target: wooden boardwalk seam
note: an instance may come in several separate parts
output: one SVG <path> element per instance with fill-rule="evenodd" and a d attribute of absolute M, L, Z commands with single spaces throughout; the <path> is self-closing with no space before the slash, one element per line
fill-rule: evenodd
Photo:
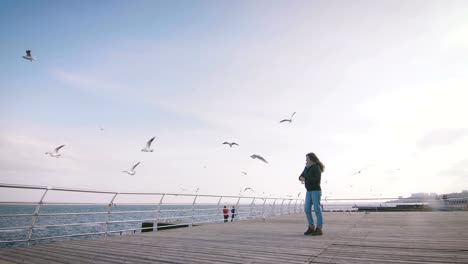
<path fill-rule="evenodd" d="M 409 263 L 445 263 L 468 263 L 468 212 L 464 211 L 454 212 L 374 212 L 367 214 L 360 212 L 346 213 L 324 212 L 324 235 L 318 237 L 302 235 L 306 229 L 305 218 L 303 214 L 275 217 L 265 221 L 253 220 L 203 225 L 190 228 L 183 228 L 154 232 L 94 239 L 62 241 L 28 247 L 0 249 L 0 263 L 114 263 L 170 263 L 174 264 L 197 263 L 228 263 L 233 264 L 256 263 Z"/>

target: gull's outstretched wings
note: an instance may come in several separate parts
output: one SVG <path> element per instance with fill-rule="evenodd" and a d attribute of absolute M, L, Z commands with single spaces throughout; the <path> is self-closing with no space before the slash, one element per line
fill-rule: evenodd
<path fill-rule="evenodd" d="M 221 144 L 226 144 L 230 146 L 231 147 L 234 145 L 238 146 L 240 145 L 235 142 L 230 142 L 232 143 L 228 142 L 224 142 Z"/>
<path fill-rule="evenodd" d="M 291 123 L 293 118 L 296 113 L 297 112 L 293 112 L 290 118 L 291 119 L 284 119 L 280 121 L 280 123 L 287 122 Z"/>
<path fill-rule="evenodd" d="M 266 163 L 269 163 L 265 160 L 267 159 L 264 159 L 262 156 L 255 154 L 251 156 L 251 158 L 256 159 L 258 159 Z"/>

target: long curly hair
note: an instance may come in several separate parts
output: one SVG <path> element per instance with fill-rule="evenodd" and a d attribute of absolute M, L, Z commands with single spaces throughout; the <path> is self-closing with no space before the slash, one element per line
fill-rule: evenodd
<path fill-rule="evenodd" d="M 311 153 L 306 154 L 306 155 L 309 159 L 315 163 L 317 163 L 319 165 L 321 172 L 323 172 L 325 167 L 324 165 L 319 159 L 316 154 L 311 152 Z"/>

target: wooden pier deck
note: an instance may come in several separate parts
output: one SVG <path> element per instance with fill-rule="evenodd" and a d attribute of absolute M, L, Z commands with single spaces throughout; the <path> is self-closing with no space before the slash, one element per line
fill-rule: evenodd
<path fill-rule="evenodd" d="M 271 218 L 265 221 L 253 220 L 215 224 L 210 224 L 189 228 L 181 228 L 157 232 L 93 239 L 58 242 L 24 248 L 0 249 L 0 263 L 152 263 L 282 263 L 445 263 L 468 263 L 468 211 L 463 211 L 451 212 L 372 212 L 368 214 L 361 212 L 346 213 L 328 212 L 324 213 L 325 224 L 323 236 L 316 237 L 302 235 L 306 228 L 304 214 Z"/>

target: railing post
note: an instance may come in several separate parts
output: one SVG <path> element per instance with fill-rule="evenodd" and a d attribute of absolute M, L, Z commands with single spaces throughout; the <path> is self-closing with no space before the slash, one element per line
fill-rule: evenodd
<path fill-rule="evenodd" d="M 252 217 L 252 213 L 254 204 L 256 197 L 254 197 L 250 206 L 250 214 Z M 254 216 L 253 214 L 253 218 L 256 218 L 255 214 Z"/>
<path fill-rule="evenodd" d="M 267 198 L 263 198 L 264 202 L 262 208 L 262 212 L 263 218 L 267 217 L 265 215 L 265 207 Z"/>
<path fill-rule="evenodd" d="M 160 220 L 160 218 L 161 206 L 164 198 L 166 194 L 167 193 L 164 193 L 161 198 L 159 202 L 158 207 L 156 219 L 156 223 L 155 228 L 157 232 L 158 229 L 158 224 Z"/>
<path fill-rule="evenodd" d="M 290 206 L 292 201 L 290 198 L 288 205 L 288 215 L 292 214 L 290 212 Z"/>
<path fill-rule="evenodd" d="M 285 199 L 283 198 L 282 197 L 281 210 L 280 215 L 283 215 L 283 208 Z"/>
<path fill-rule="evenodd" d="M 272 210 L 272 211 L 273 216 L 277 216 L 276 215 L 275 209 L 277 208 L 275 208 L 277 199 L 276 197 L 273 203 Z"/>
<path fill-rule="evenodd" d="M 296 215 L 297 211 L 297 200 L 298 202 L 297 198 L 295 201 L 294 208 L 294 212 Z"/>
<path fill-rule="evenodd" d="M 41 197 L 41 198 L 37 205 L 33 216 L 32 217 L 32 221 L 31 225 L 28 230 L 28 240 L 27 245 L 30 246 L 30 242 L 35 224 L 39 213 L 41 208 L 41 206 L 46 195 L 49 190 L 53 188 L 48 187 L 47 188 Z"/>
<path fill-rule="evenodd" d="M 220 204 L 223 197 L 224 196 L 220 196 L 220 198 L 217 205 L 218 209 L 217 212 L 218 210 L 218 219 L 217 217 L 218 221 L 217 219 L 218 222 L 221 218 L 220 217 L 221 212 L 220 209 Z"/>
<path fill-rule="evenodd" d="M 193 226 L 194 222 L 195 210 L 195 206 L 198 195 L 198 191 L 194 198 L 192 205 L 192 221 L 191 226 Z"/>
<path fill-rule="evenodd" d="M 108 205 L 108 207 L 106 215 L 106 237 L 110 236 L 109 235 L 109 219 L 110 213 L 112 209 L 112 207 L 114 203 L 115 198 L 117 197 L 118 193 L 115 193 Z"/>
<path fill-rule="evenodd" d="M 236 203 L 235 208 L 235 218 L 239 220 L 241 219 L 239 217 L 238 219 L 239 211 L 238 206 L 240 202 L 241 197 L 240 195 Z"/>

